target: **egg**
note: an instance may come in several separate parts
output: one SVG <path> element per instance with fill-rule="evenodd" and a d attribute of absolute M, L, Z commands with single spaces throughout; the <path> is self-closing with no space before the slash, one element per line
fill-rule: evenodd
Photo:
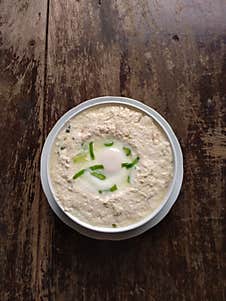
<path fill-rule="evenodd" d="M 117 173 L 120 173 L 121 169 L 121 165 L 126 159 L 121 150 L 117 148 L 107 148 L 99 151 L 97 155 L 97 159 L 100 163 L 104 165 L 105 172 L 110 175 L 113 175 Z"/>
<path fill-rule="evenodd" d="M 131 163 L 135 155 L 135 154 L 130 146 L 125 146 L 122 142 L 112 139 L 110 142 L 105 139 L 101 140 L 95 140 L 91 142 L 87 142 L 87 144 L 92 143 L 92 150 L 93 154 L 91 158 L 88 153 L 89 160 L 83 163 L 80 167 L 85 169 L 84 173 L 79 179 L 79 185 L 83 186 L 84 189 L 94 192 L 101 193 L 107 192 L 111 192 L 122 189 L 124 187 L 131 184 L 130 180 L 133 176 L 135 168 L 126 168 L 121 165 L 124 163 Z"/>

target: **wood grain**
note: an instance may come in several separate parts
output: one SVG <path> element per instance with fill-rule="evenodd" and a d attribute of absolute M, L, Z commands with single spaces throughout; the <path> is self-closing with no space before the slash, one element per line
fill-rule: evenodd
<path fill-rule="evenodd" d="M 40 248 L 43 245 L 41 231 L 43 223 L 45 223 L 48 213 L 41 214 L 43 205 L 48 208 L 45 202 L 40 203 L 40 193 L 39 162 L 41 149 L 43 142 L 43 110 L 45 43 L 46 19 L 46 1 L 25 1 L 3 0 L 1 4 L 0 12 L 1 16 L 0 69 L 0 101 L 1 105 L 0 116 L 0 179 L 1 202 L 0 207 L 0 271 L 0 300 L 30 300 L 39 299 L 39 291 L 44 289 L 40 282 L 44 257 L 44 250 Z M 49 226 L 46 225 L 45 233 L 49 231 Z"/>
<path fill-rule="evenodd" d="M 1 249 L 0 300 L 54 300 L 61 301 L 88 300 L 147 301 L 170 300 L 226 300 L 226 265 L 226 215 L 225 211 L 226 191 L 226 10 L 225 0 L 199 0 L 195 1 L 177 0 L 99 0 L 12 1 L 4 1 L 0 4 L 3 12 L 0 73 L 0 91 L 2 108 L 0 122 L 1 185 L 0 224 Z M 168 216 L 158 226 L 137 238 L 121 242 L 96 241 L 83 237 L 67 227 L 53 215 L 40 188 L 38 167 L 41 147 L 47 134 L 58 118 L 66 111 L 84 100 L 101 95 L 120 95 L 135 98 L 153 107 L 169 121 L 176 133 L 183 148 L 185 173 L 182 191 L 178 200 Z"/>

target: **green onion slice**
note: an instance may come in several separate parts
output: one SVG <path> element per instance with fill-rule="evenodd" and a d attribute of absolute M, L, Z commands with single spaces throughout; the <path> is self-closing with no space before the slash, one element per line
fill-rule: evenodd
<path fill-rule="evenodd" d="M 77 155 L 73 158 L 73 162 L 76 163 L 80 163 L 88 161 L 87 160 L 87 153 L 81 153 Z"/>
<path fill-rule="evenodd" d="M 91 175 L 101 180 L 105 180 L 106 178 L 106 176 L 100 173 L 94 172 L 92 172 Z"/>
<path fill-rule="evenodd" d="M 95 170 L 104 169 L 104 166 L 101 164 L 97 165 L 94 165 L 88 168 L 92 169 L 90 170 Z"/>
<path fill-rule="evenodd" d="M 93 142 L 90 142 L 89 145 L 89 150 L 90 156 L 92 160 L 95 160 L 95 158 L 93 146 Z"/>
<path fill-rule="evenodd" d="M 86 169 L 83 169 L 81 170 L 74 175 L 73 178 L 74 179 L 76 179 L 84 174 L 85 170 Z"/>
<path fill-rule="evenodd" d="M 104 192 L 113 192 L 117 190 L 118 188 L 116 184 L 111 187 L 111 188 L 103 190 L 98 190 L 98 191 L 100 194 Z"/>
<path fill-rule="evenodd" d="M 110 142 L 108 143 L 104 143 L 105 146 L 108 147 L 112 146 L 114 143 L 115 142 Z"/>
<path fill-rule="evenodd" d="M 116 228 L 117 226 L 114 222 L 112 225 L 113 228 Z"/>
<path fill-rule="evenodd" d="M 138 162 L 140 158 L 138 157 L 136 158 L 130 163 L 123 163 L 122 162 L 121 167 L 125 167 L 125 168 L 129 169 L 135 166 Z"/>
<path fill-rule="evenodd" d="M 128 174 L 127 181 L 127 183 L 131 183 L 131 178 Z"/>
<path fill-rule="evenodd" d="M 109 190 L 112 192 L 116 191 L 118 189 L 116 184 L 112 186 Z"/>
<path fill-rule="evenodd" d="M 131 149 L 127 147 L 123 147 L 123 150 L 126 156 L 130 156 L 131 154 Z"/>

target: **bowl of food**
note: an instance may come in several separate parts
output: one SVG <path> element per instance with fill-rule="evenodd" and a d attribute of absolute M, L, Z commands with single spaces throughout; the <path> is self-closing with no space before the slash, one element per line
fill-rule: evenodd
<path fill-rule="evenodd" d="M 41 180 L 44 192 L 52 209 L 63 222 L 79 232 L 92 238 L 116 240 L 124 239 L 136 236 L 151 228 L 162 220 L 168 212 L 176 200 L 182 184 L 183 174 L 183 160 L 180 145 L 172 129 L 163 117 L 150 107 L 138 101 L 128 98 L 107 96 L 89 100 L 77 106 L 66 113 L 59 119 L 49 134 L 44 145 L 41 158 Z"/>

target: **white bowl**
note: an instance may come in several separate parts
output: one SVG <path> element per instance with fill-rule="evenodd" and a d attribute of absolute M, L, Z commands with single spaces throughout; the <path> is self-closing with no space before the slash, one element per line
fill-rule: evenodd
<path fill-rule="evenodd" d="M 42 186 L 50 206 L 59 218 L 70 227 L 87 236 L 98 239 L 117 240 L 127 239 L 139 235 L 159 223 L 167 214 L 175 202 L 177 198 L 181 188 L 183 177 L 183 160 L 181 148 L 177 139 L 172 129 L 165 119 L 157 112 L 148 106 L 138 101 L 132 99 L 121 97 L 105 96 L 88 100 L 66 112 L 56 123 L 50 132 L 46 140 L 42 151 L 41 160 L 41 180 Z M 165 199 L 157 209 L 145 218 L 138 222 L 125 227 L 111 228 L 99 227 L 93 226 L 80 220 L 71 214 L 65 212 L 63 208 L 56 200 L 54 196 L 54 190 L 51 183 L 51 179 L 49 173 L 49 159 L 52 147 L 56 137 L 67 121 L 81 112 L 94 106 L 104 105 L 102 104 L 123 104 L 137 109 L 152 117 L 164 131 L 170 141 L 173 152 L 174 160 L 174 176 Z"/>

